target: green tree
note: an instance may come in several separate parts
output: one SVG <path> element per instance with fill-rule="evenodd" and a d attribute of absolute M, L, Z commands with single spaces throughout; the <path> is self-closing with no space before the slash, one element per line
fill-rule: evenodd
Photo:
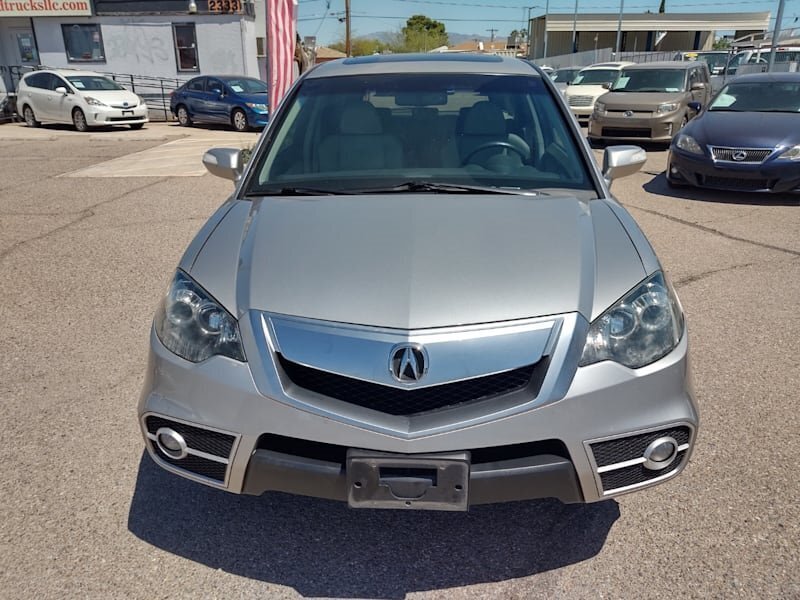
<path fill-rule="evenodd" d="M 399 51 L 411 52 L 426 51 L 448 44 L 448 36 L 446 32 L 444 23 L 429 18 L 423 15 L 414 15 L 407 20 L 406 26 L 402 28 L 400 41 L 403 47 L 395 49 Z"/>
<path fill-rule="evenodd" d="M 730 47 L 730 39 L 722 37 L 716 40 L 713 44 L 712 48 L 715 50 L 728 50 Z"/>

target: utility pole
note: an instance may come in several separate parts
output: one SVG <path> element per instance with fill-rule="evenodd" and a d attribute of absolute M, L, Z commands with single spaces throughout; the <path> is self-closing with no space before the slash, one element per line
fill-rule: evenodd
<path fill-rule="evenodd" d="M 352 55 L 351 40 L 351 21 L 350 0 L 345 0 L 345 20 L 346 28 L 345 51 L 348 58 Z"/>
<path fill-rule="evenodd" d="M 618 20 L 618 25 L 616 38 L 615 51 L 615 58 L 617 58 L 621 50 L 621 35 L 622 23 L 624 7 L 624 0 L 620 0 L 620 8 Z"/>
<path fill-rule="evenodd" d="M 576 42 L 577 36 L 577 22 L 578 4 L 578 0 L 575 0 L 574 12 L 573 19 L 572 42 L 572 53 L 577 52 Z"/>
<path fill-rule="evenodd" d="M 785 0 L 780 0 L 775 25 L 774 32 L 772 38 L 772 50 L 770 54 L 768 66 L 768 72 L 772 72 L 774 65 L 779 39 L 784 10 Z"/>
<path fill-rule="evenodd" d="M 547 0 L 545 9 L 544 30 L 543 53 L 543 58 L 546 58 L 548 55 L 548 30 L 549 8 L 549 4 L 550 0 Z"/>
<path fill-rule="evenodd" d="M 495 33 L 499 30 L 494 28 L 490 28 L 485 31 L 489 31 L 491 35 L 490 41 L 493 43 L 495 39 Z"/>

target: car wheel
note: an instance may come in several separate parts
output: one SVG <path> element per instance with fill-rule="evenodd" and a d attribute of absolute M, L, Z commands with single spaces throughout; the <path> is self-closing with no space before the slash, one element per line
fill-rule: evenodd
<path fill-rule="evenodd" d="M 176 112 L 177 119 L 180 125 L 186 127 L 191 126 L 192 122 L 191 118 L 185 106 L 179 105 Z"/>
<path fill-rule="evenodd" d="M 136 124 L 131 124 L 130 127 L 133 130 L 139 130 L 143 128 L 144 124 L 143 123 L 140 123 Z"/>
<path fill-rule="evenodd" d="M 237 108 L 233 110 L 231 118 L 232 124 L 235 130 L 241 132 L 247 131 L 249 127 L 248 125 L 247 118 L 243 110 Z"/>
<path fill-rule="evenodd" d="M 86 132 L 88 129 L 88 127 L 85 116 L 82 110 L 78 108 L 73 110 L 72 116 L 73 124 L 76 130 L 80 132 Z"/>
<path fill-rule="evenodd" d="M 28 106 L 26 105 L 23 110 L 23 115 L 26 125 L 33 128 L 38 127 L 41 125 L 40 121 L 36 120 L 33 110 Z"/>

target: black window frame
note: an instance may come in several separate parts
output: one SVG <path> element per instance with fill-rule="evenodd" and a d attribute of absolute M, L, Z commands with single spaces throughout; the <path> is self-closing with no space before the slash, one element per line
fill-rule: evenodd
<path fill-rule="evenodd" d="M 61 23 L 62 38 L 64 43 L 64 48 L 68 63 L 87 64 L 87 63 L 104 64 L 108 61 L 105 52 L 102 31 L 102 27 L 100 23 Z M 67 32 L 76 27 L 80 29 L 95 28 L 92 32 L 92 37 L 96 33 L 98 37 L 99 48 L 102 56 L 97 58 L 76 58 L 72 56 L 69 46 Z"/>
<path fill-rule="evenodd" d="M 200 72 L 199 57 L 199 51 L 197 37 L 196 24 L 193 22 L 182 22 L 178 23 L 172 22 L 173 39 L 176 61 L 176 68 L 178 72 L 191 72 L 193 73 Z M 189 47 L 185 46 L 179 46 L 178 41 L 178 27 L 191 27 L 193 42 L 193 46 Z M 181 54 L 181 50 L 193 50 L 194 54 L 194 62 L 195 66 L 192 68 L 184 68 L 182 65 Z"/>

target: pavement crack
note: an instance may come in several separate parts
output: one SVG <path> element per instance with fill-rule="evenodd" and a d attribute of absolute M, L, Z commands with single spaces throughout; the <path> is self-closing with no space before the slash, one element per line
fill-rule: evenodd
<path fill-rule="evenodd" d="M 674 282 L 675 288 L 680 288 L 706 278 L 720 273 L 742 269 L 754 266 L 757 263 L 745 263 L 747 264 L 734 265 L 722 268 L 709 270 L 704 272 L 688 276 Z"/>
<path fill-rule="evenodd" d="M 632 204 L 629 208 L 641 211 L 648 214 L 660 217 L 679 224 L 683 225 L 730 240 L 744 243 L 763 248 L 785 253 L 795 257 L 800 257 L 800 251 L 750 239 L 726 233 L 718 229 L 676 217 L 654 210 L 643 208 Z"/>
<path fill-rule="evenodd" d="M 95 209 L 101 206 L 115 202 L 123 199 L 130 195 L 156 185 L 166 180 L 164 177 L 157 180 L 128 191 L 117 197 L 102 201 L 88 207 L 79 212 L 77 217 L 69 222 L 36 236 L 17 242 L 8 248 L 0 252 L 0 262 L 8 256 L 20 248 L 32 242 L 39 241 L 73 226 L 78 224 L 95 215 Z M 66 212 L 67 215 L 75 213 Z"/>

